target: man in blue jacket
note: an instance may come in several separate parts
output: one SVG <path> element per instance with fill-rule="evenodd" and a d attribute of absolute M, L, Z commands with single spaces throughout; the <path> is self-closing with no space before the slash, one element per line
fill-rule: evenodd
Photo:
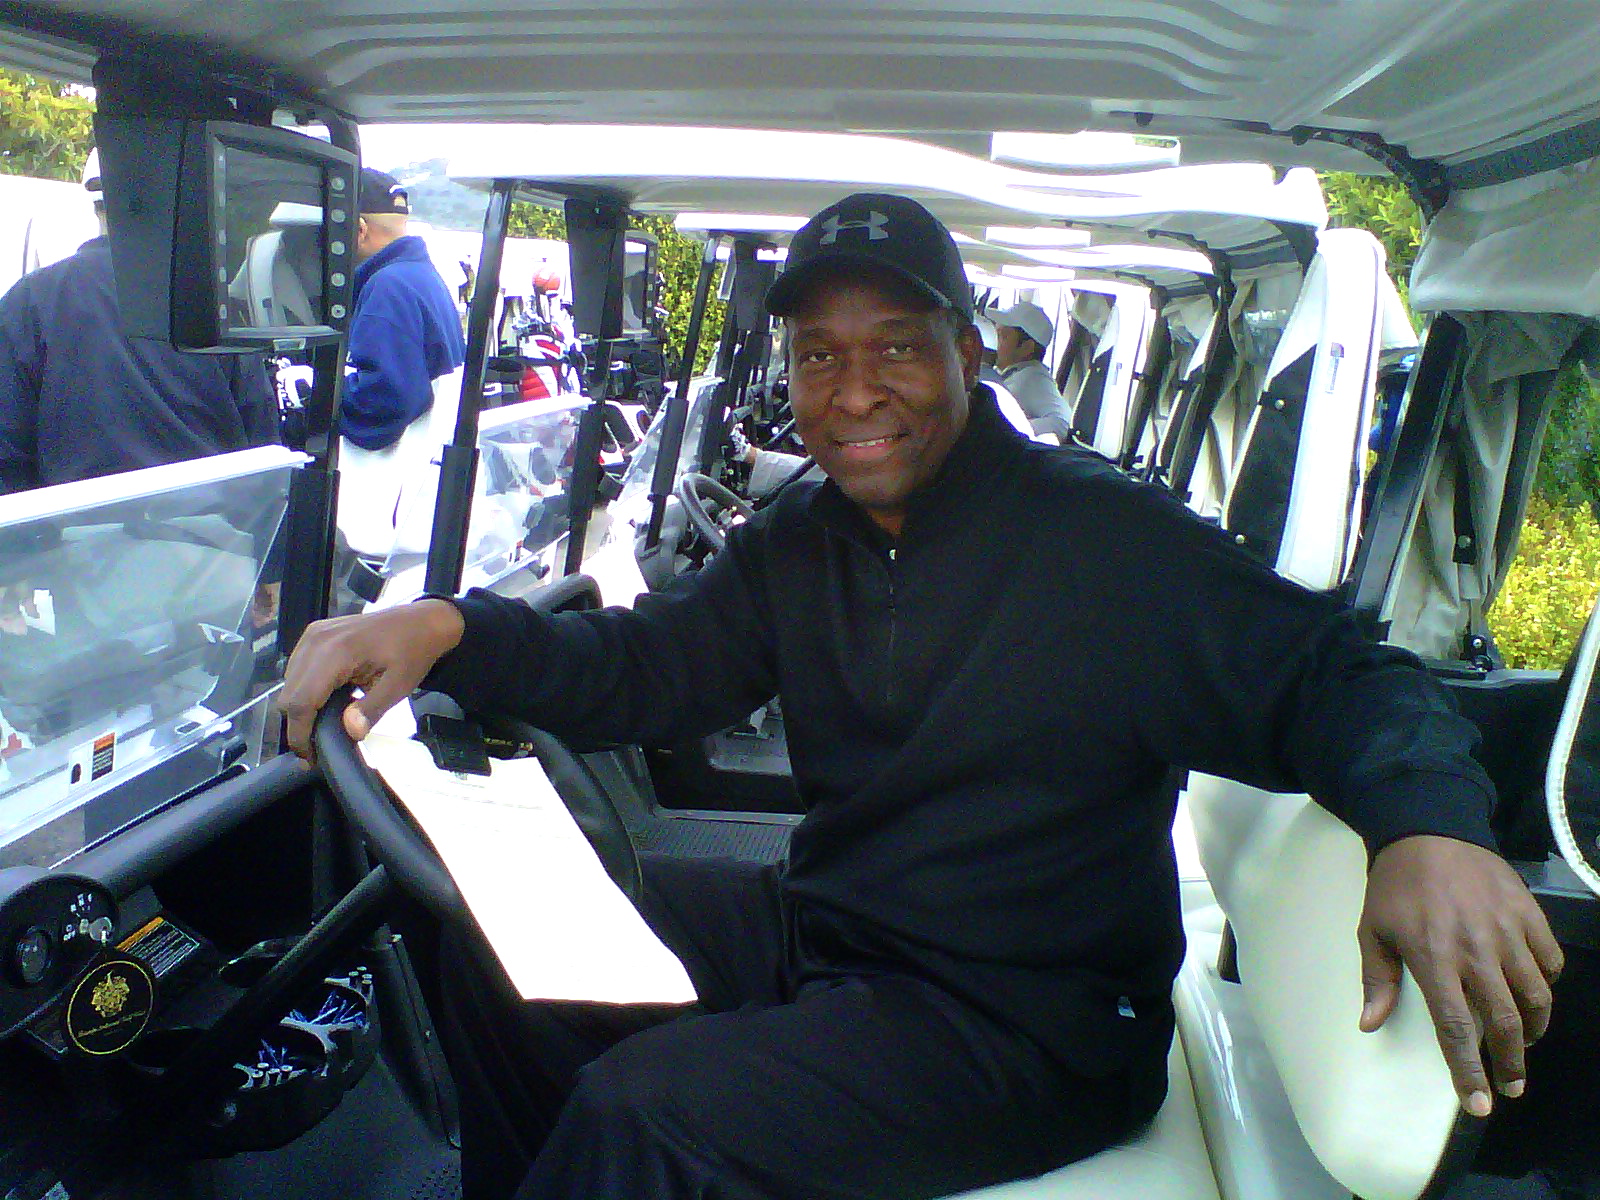
<path fill-rule="evenodd" d="M 340 432 L 356 446 L 369 451 L 384 450 L 398 442 L 404 430 L 432 407 L 434 381 L 455 371 L 466 359 L 460 318 L 452 294 L 432 264 L 423 240 L 407 233 L 410 210 L 407 194 L 394 177 L 369 167 L 362 172 L 353 317 L 349 329 L 348 356 L 352 370 L 341 405 Z"/>

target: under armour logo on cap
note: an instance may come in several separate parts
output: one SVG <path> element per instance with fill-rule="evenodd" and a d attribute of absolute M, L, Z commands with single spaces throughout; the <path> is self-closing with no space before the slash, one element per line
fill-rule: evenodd
<path fill-rule="evenodd" d="M 775 316 L 789 316 L 821 272 L 887 272 L 933 306 L 949 308 L 970 320 L 972 313 L 972 289 L 952 234 L 924 206 L 909 198 L 886 193 L 861 192 L 845 197 L 816 214 L 792 236 L 785 268 L 768 290 L 765 299 L 768 312 Z"/>
<path fill-rule="evenodd" d="M 870 211 L 865 220 L 843 220 L 837 215 L 830 216 L 821 224 L 824 231 L 818 245 L 830 245 L 836 243 L 839 235 L 842 231 L 857 229 L 866 229 L 868 239 L 874 241 L 886 239 L 889 235 L 886 230 L 888 216 L 876 211 Z"/>

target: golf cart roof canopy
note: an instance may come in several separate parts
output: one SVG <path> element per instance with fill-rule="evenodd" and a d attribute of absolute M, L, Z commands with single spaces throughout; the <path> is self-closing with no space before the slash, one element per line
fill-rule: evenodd
<path fill-rule="evenodd" d="M 38 33 L 7 34 L 0 59 L 69 80 L 88 81 L 85 47 L 154 46 L 190 68 L 225 55 L 229 74 L 294 89 L 364 121 L 545 121 L 788 128 L 900 134 L 989 155 L 994 133 L 1104 131 L 1180 138 L 1185 163 L 1245 160 L 1373 171 L 1381 168 L 1353 143 L 1376 143 L 1390 158 L 1443 166 L 1467 186 L 1550 168 L 1552 156 L 1593 157 L 1600 111 L 1600 73 L 1589 39 L 1573 35 L 1594 23 L 1590 0 L 1375 0 L 1333 6 L 1318 0 L 1262 0 L 1227 6 L 1208 0 L 998 0 L 979 9 L 945 0 L 819 6 L 756 0 L 719 0 L 657 9 L 609 0 L 579 6 L 534 0 L 516 6 L 461 0 L 374 4 L 367 0 L 299 0 L 289 21 L 281 6 L 243 0 L 13 0 L 12 20 Z"/>
<path fill-rule="evenodd" d="M 1022 227 L 988 228 L 983 242 L 958 232 L 956 240 L 975 283 L 1007 272 L 1015 279 L 1058 282 L 1092 279 L 1131 279 L 1140 284 L 1160 286 L 1169 291 L 1185 290 L 1214 277 L 1216 270 L 1212 260 L 1200 252 L 1139 243 L 1088 245 L 1088 234 L 1059 227 Z M 678 214 L 674 225 L 683 232 L 701 236 L 713 233 L 751 235 L 783 249 L 804 218 L 762 214 L 716 213 Z"/>
<path fill-rule="evenodd" d="M 1098 242 L 1146 241 L 1172 249 L 1197 249 L 1237 256 L 1241 270 L 1267 261 L 1308 260 L 1328 216 L 1315 175 L 1305 169 L 1281 173 L 1261 164 L 1233 164 L 1161 169 L 1106 176 L 1019 170 L 943 148 L 892 138 L 797 132 L 648 127 L 527 126 L 515 129 L 461 129 L 453 134 L 449 174 L 455 181 L 486 189 L 496 178 L 519 180 L 521 197 L 550 203 L 566 197 L 610 198 L 642 213 L 674 215 L 760 213 L 741 227 L 762 226 L 777 239 L 848 191 L 886 191 L 916 197 L 951 228 L 976 262 L 1054 262 L 1038 253 Z"/>

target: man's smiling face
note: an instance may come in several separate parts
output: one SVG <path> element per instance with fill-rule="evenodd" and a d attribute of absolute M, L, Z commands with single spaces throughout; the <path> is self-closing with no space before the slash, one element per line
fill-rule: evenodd
<path fill-rule="evenodd" d="M 854 272 L 826 276 L 814 282 L 789 318 L 790 396 L 798 434 L 820 468 L 888 534 L 898 536 L 911 495 L 934 477 L 966 425 L 969 393 L 976 382 L 982 346 L 978 330 L 946 310 L 934 308 L 895 285 L 892 278 Z"/>

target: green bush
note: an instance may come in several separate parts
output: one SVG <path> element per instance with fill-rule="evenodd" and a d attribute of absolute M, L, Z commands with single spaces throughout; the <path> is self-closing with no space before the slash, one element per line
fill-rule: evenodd
<path fill-rule="evenodd" d="M 1555 385 L 1550 416 L 1535 478 L 1535 492 L 1559 506 L 1587 505 L 1593 511 L 1600 513 L 1600 457 L 1596 453 L 1596 443 L 1600 441 L 1600 396 L 1581 368 L 1574 364 L 1565 369 Z"/>
<path fill-rule="evenodd" d="M 1362 228 L 1373 234 L 1382 244 L 1386 253 L 1388 270 L 1402 298 L 1409 305 L 1409 275 L 1421 242 L 1422 226 L 1420 211 L 1402 183 L 1392 178 L 1365 176 L 1342 172 L 1318 172 L 1329 212 L 1329 225 L 1335 228 Z"/>
<path fill-rule="evenodd" d="M 1567 661 L 1576 645 L 1600 587 L 1600 525 L 1587 505 L 1562 506 L 1536 494 L 1531 500 L 1518 551 L 1489 615 L 1495 639 L 1508 667 L 1559 670 Z"/>
<path fill-rule="evenodd" d="M 80 175 L 92 141 L 93 99 L 81 89 L 18 71 L 0 70 L 0 173 L 17 174 L 76 182 Z"/>

